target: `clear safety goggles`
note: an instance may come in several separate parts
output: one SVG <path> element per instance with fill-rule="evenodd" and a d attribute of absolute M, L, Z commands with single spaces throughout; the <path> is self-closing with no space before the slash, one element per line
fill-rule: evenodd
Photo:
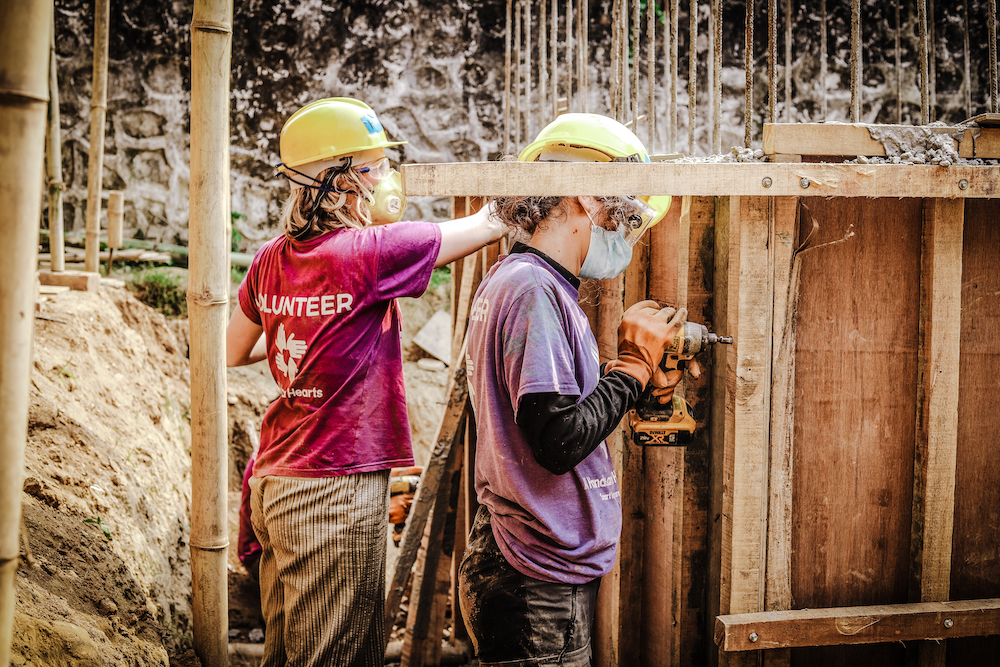
<path fill-rule="evenodd" d="M 634 196 L 629 196 L 623 198 L 632 209 L 626 213 L 626 218 L 621 228 L 624 240 L 631 247 L 637 243 L 652 224 L 656 216 L 656 211 L 643 200 Z"/>
<path fill-rule="evenodd" d="M 390 160 L 386 157 L 382 157 L 376 161 L 356 168 L 357 173 L 362 174 L 368 173 L 373 180 L 380 181 L 388 177 L 391 171 Z"/>

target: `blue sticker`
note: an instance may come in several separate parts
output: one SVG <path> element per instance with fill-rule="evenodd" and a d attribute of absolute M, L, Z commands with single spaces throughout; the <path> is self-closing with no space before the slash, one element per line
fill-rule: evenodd
<path fill-rule="evenodd" d="M 383 127 L 373 112 L 362 117 L 361 120 L 366 127 L 370 134 L 376 134 L 383 131 Z"/>

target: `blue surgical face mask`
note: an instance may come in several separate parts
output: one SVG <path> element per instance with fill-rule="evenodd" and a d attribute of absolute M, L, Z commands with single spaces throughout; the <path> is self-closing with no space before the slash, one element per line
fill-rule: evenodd
<path fill-rule="evenodd" d="M 589 213 L 585 210 L 591 221 L 591 237 L 589 249 L 579 273 L 581 278 L 604 279 L 614 278 L 627 268 L 632 258 L 632 247 L 626 242 L 621 223 L 616 231 L 609 231 L 594 223 Z"/>

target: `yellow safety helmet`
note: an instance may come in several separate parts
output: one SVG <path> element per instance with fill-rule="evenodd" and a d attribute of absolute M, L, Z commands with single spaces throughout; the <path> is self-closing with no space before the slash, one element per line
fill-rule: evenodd
<path fill-rule="evenodd" d="M 339 162 L 333 158 L 373 149 L 389 147 L 408 143 L 404 141 L 389 141 L 381 124 L 373 110 L 366 103 L 350 98 L 326 98 L 311 103 L 295 112 L 285 123 L 280 134 L 280 158 L 283 165 L 278 169 L 287 175 L 293 170 L 313 178 L 326 169 Z"/>
<path fill-rule="evenodd" d="M 561 115 L 540 131 L 535 140 L 521 151 L 518 161 L 603 162 L 617 161 L 632 162 L 651 162 L 643 144 L 635 134 L 621 123 L 603 115 L 587 113 L 567 113 Z M 671 197 L 666 195 L 658 196 L 639 196 L 654 212 L 651 220 L 644 226 L 643 231 L 657 224 L 666 215 L 671 203 Z"/>

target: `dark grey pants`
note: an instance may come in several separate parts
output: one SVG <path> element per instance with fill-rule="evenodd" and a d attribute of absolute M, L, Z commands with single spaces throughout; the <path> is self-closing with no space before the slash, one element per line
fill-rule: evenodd
<path fill-rule="evenodd" d="M 591 663 L 591 632 L 600 578 L 578 585 L 548 583 L 523 575 L 510 565 L 499 550 L 492 531 L 489 512 L 485 506 L 480 506 L 459 571 L 461 607 L 482 667 L 545 667 L 559 665 L 566 667 L 589 667 Z"/>

